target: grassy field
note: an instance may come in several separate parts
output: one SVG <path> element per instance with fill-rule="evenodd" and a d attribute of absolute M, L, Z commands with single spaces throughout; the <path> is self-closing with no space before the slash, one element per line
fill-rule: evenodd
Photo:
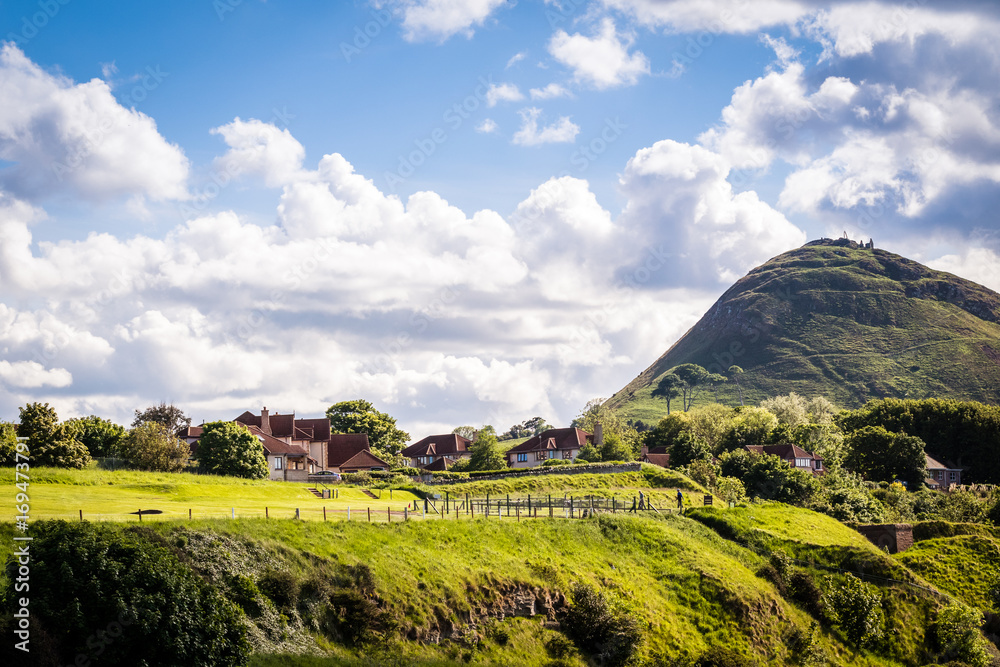
<path fill-rule="evenodd" d="M 360 488 L 343 485 L 336 486 L 338 499 L 320 499 L 309 492 L 310 484 L 179 473 L 151 473 L 123 470 L 112 471 L 91 467 L 81 471 L 43 468 L 32 468 L 29 492 L 32 519 L 78 519 L 81 509 L 86 520 L 139 521 L 139 516 L 129 514 L 138 510 L 159 509 L 163 514 L 143 516 L 143 521 L 185 519 L 190 515 L 195 518 L 228 517 L 235 513 L 236 517 L 264 516 L 266 510 L 272 518 L 292 518 L 299 508 L 301 519 L 322 520 L 323 506 L 327 507 L 330 519 L 350 507 L 358 513 L 370 508 L 381 511 L 375 518 L 383 520 L 387 506 L 398 512 L 418 497 L 411 492 L 402 490 L 390 490 L 375 490 L 378 500 L 368 497 Z M 14 470 L 3 467 L 0 471 L 0 485 L 13 489 Z"/>

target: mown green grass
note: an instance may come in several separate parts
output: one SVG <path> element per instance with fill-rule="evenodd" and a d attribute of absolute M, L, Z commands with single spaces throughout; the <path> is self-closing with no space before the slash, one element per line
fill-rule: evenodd
<path fill-rule="evenodd" d="M 966 604 L 987 611 L 999 612 L 989 594 L 990 587 L 995 584 L 1000 576 L 1000 540 L 982 535 L 961 535 L 952 537 L 932 539 L 918 542 L 906 551 L 898 554 L 894 557 L 909 569 Z"/>

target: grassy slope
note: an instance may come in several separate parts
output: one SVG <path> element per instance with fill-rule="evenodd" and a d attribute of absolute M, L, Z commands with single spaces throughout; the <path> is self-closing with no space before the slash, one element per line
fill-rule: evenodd
<path fill-rule="evenodd" d="M 806 246 L 772 259 L 737 282 L 682 339 L 609 401 L 628 417 L 654 422 L 666 413 L 666 404 L 650 394 L 660 375 L 677 364 L 692 362 L 705 366 L 737 364 L 747 372 L 740 378 L 748 404 L 765 398 L 794 391 L 807 396 L 824 395 L 842 407 L 856 407 L 872 398 L 942 396 L 994 402 L 1000 390 L 1000 331 L 1000 296 L 984 287 L 943 272 L 934 271 L 892 253 L 827 246 Z M 718 397 L 727 404 L 739 404 L 736 386 L 723 386 Z M 710 392 L 701 392 L 701 401 L 712 401 Z"/>
<path fill-rule="evenodd" d="M 404 631 L 432 628 L 445 621 L 466 622 L 469 610 L 486 607 L 507 587 L 518 584 L 541 589 L 568 591 L 573 582 L 584 581 L 612 592 L 634 608 L 647 629 L 644 656 L 655 664 L 662 659 L 698 654 L 710 644 L 720 643 L 773 663 L 783 663 L 788 654 L 783 639 L 793 627 L 807 629 L 811 618 L 779 597 L 771 584 L 753 574 L 764 561 L 758 556 L 727 541 L 697 522 L 677 517 L 661 520 L 607 515 L 597 520 L 500 522 L 483 520 L 383 525 L 337 523 L 267 522 L 258 520 L 197 522 L 189 528 L 211 530 L 254 539 L 287 560 L 290 567 L 304 572 L 316 556 L 347 564 L 366 563 L 373 567 L 379 591 Z M 541 645 L 547 631 L 535 622 L 514 621 L 514 631 L 524 634 L 507 650 L 486 643 L 486 650 L 470 653 L 470 664 L 544 665 L 549 661 Z M 408 645 L 400 649 L 413 663 L 448 659 L 447 648 Z M 833 634 L 826 634 L 820 640 L 830 655 L 845 656 L 849 653 Z M 348 664 L 351 653 L 337 648 L 339 659 L 325 664 Z M 893 664 L 877 658 L 861 657 L 854 664 Z M 155 529 L 168 533 L 177 528 L 162 522 Z"/>
<path fill-rule="evenodd" d="M 981 535 L 960 535 L 958 536 L 920 541 L 906 551 L 897 555 L 898 561 L 942 590 L 954 596 L 965 603 L 985 611 L 1000 612 L 988 598 L 989 588 L 1000 574 L 1000 539 Z"/>

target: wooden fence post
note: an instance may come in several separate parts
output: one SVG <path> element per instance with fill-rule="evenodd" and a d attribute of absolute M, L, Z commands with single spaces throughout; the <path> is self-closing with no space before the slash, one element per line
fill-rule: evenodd
<path fill-rule="evenodd" d="M 368 512 L 368 521 L 371 522 L 371 508 L 369 507 L 367 508 Z"/>
<path fill-rule="evenodd" d="M 327 507 L 323 506 L 323 519 L 325 523 L 327 521 L 327 517 L 326 508 Z"/>
<path fill-rule="evenodd" d="M 391 509 L 388 505 L 387 507 L 387 512 L 388 522 L 391 523 Z"/>
<path fill-rule="evenodd" d="M 138 512 L 139 520 L 139 522 L 142 522 L 142 515 L 141 508 Z"/>
<path fill-rule="evenodd" d="M 83 517 L 82 510 L 81 508 L 79 511 L 79 517 L 81 522 L 83 521 Z"/>
<path fill-rule="evenodd" d="M 268 519 L 269 517 L 269 509 L 266 505 L 265 507 L 265 518 Z"/>
<path fill-rule="evenodd" d="M 296 513 L 295 518 L 296 520 L 300 519 L 300 513 L 299 508 L 296 508 Z"/>
<path fill-rule="evenodd" d="M 189 508 L 189 520 L 193 519 L 192 518 L 192 510 L 193 509 Z"/>

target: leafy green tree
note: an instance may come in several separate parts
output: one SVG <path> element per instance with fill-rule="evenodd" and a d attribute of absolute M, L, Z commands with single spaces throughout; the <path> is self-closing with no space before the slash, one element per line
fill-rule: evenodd
<path fill-rule="evenodd" d="M 697 388 L 706 383 L 711 375 L 704 367 L 696 364 L 687 363 L 674 367 L 668 372 L 673 374 L 680 378 L 681 382 L 682 403 L 684 411 L 688 411 L 692 406 L 695 399 Z"/>
<path fill-rule="evenodd" d="M 832 424 L 834 416 L 837 412 L 837 408 L 830 400 L 823 396 L 816 396 L 808 401 L 806 406 L 809 422 L 813 424 Z"/>
<path fill-rule="evenodd" d="M 705 440 L 689 431 L 685 431 L 679 434 L 670 448 L 670 463 L 673 467 L 690 465 L 693 461 L 702 460 L 711 460 L 712 455 L 710 446 Z"/>
<path fill-rule="evenodd" d="M 671 412 L 671 405 L 672 399 L 681 396 L 681 389 L 683 382 L 679 376 L 672 372 L 668 372 L 661 377 L 652 393 L 653 398 L 662 398 L 667 402 L 668 416 Z"/>
<path fill-rule="evenodd" d="M 705 377 L 704 382 L 709 385 L 713 392 L 713 400 L 718 404 L 718 385 L 728 382 L 728 378 L 725 375 L 713 373 L 708 373 Z"/>
<path fill-rule="evenodd" d="M 717 403 L 713 403 L 694 408 L 685 414 L 689 417 L 688 430 L 706 442 L 713 453 L 721 450 L 722 443 L 726 435 L 732 428 L 737 412 L 732 408 Z"/>
<path fill-rule="evenodd" d="M 0 422 L 0 466 L 13 466 L 16 462 L 17 425 L 11 422 Z"/>
<path fill-rule="evenodd" d="M 982 612 L 957 602 L 954 602 L 938 612 L 936 624 L 938 641 L 942 649 L 942 660 L 959 661 L 971 667 L 986 667 L 991 663 L 986 642 L 979 630 L 984 620 Z"/>
<path fill-rule="evenodd" d="M 27 437 L 31 460 L 34 465 L 70 468 L 85 468 L 92 460 L 86 448 L 77 438 L 77 427 L 69 422 L 60 424 L 55 409 L 47 404 L 36 403 L 28 404 L 20 409 L 20 423 L 18 427 L 18 436 Z"/>
<path fill-rule="evenodd" d="M 190 446 L 185 442 L 180 440 L 162 424 L 154 422 L 146 422 L 130 430 L 119 447 L 121 456 L 134 467 L 141 470 L 167 472 L 174 472 L 183 469 L 190 454 Z"/>
<path fill-rule="evenodd" d="M 955 461 L 968 469 L 963 481 L 1000 484 L 1000 458 L 996 454 L 1000 449 L 1000 406 L 970 401 L 960 401 L 949 399 L 879 399 L 867 402 L 861 409 L 837 413 L 834 420 L 846 434 L 866 426 L 881 426 L 890 432 L 907 434 L 918 437 L 926 443 L 927 452 L 937 459 Z"/>
<path fill-rule="evenodd" d="M 215 421 L 203 425 L 203 432 L 198 444 L 197 459 L 201 468 L 210 474 L 227 475 L 252 479 L 262 479 L 268 477 L 268 468 L 262 443 L 245 426 L 232 422 Z"/>
<path fill-rule="evenodd" d="M 631 662 L 637 656 L 643 641 L 642 627 L 634 612 L 619 598 L 613 597 L 585 584 L 577 583 L 572 592 L 572 602 L 567 609 L 563 623 L 564 631 L 580 649 L 594 656 L 598 664 L 614 667 L 623 667 Z"/>
<path fill-rule="evenodd" d="M 33 524 L 31 599 L 32 639 L 36 639 L 35 630 L 43 630 L 54 659 L 51 664 L 132 665 L 202 665 L 229 666 L 246 665 L 252 650 L 248 637 L 248 624 L 239 608 L 178 559 L 164 543 L 141 528 L 87 522 L 41 521 Z M 18 567 L 16 559 L 9 559 L 6 568 L 8 581 L 13 581 Z M 90 656 L 90 660 L 80 662 L 79 655 Z"/>
<path fill-rule="evenodd" d="M 604 443 L 600 450 L 601 461 L 631 461 L 635 459 L 637 454 L 627 442 L 616 432 L 610 431 L 604 435 Z"/>
<path fill-rule="evenodd" d="M 891 433 L 881 426 L 866 426 L 848 435 L 845 440 L 847 453 L 844 462 L 846 466 L 873 481 L 891 481 L 899 479 L 907 483 L 909 489 L 915 490 L 919 488 L 927 474 L 923 440 L 919 438 L 897 433 Z"/>
<path fill-rule="evenodd" d="M 691 418 L 688 414 L 683 412 L 669 415 L 660 420 L 655 427 L 644 434 L 643 441 L 650 449 L 665 447 L 669 449 L 680 433 L 691 430 Z"/>
<path fill-rule="evenodd" d="M 809 405 L 805 398 L 792 392 L 784 396 L 778 396 L 762 401 L 760 406 L 774 414 L 780 424 L 792 429 L 799 425 L 809 423 Z"/>
<path fill-rule="evenodd" d="M 592 443 L 588 443 L 579 451 L 576 462 L 585 461 L 589 463 L 594 463 L 602 461 L 603 457 L 601 453 Z"/>
<path fill-rule="evenodd" d="M 824 598 L 828 611 L 835 623 L 839 625 L 850 643 L 860 649 L 874 644 L 881 640 L 884 632 L 885 618 L 881 603 L 881 595 L 876 587 L 863 582 L 848 572 L 842 584 L 837 585 L 833 577 L 828 578 L 829 586 L 831 590 Z"/>
<path fill-rule="evenodd" d="M 59 421 L 56 410 L 47 403 L 42 404 L 36 402 L 27 404 L 19 410 L 19 422 L 17 436 L 28 438 L 28 446 L 33 451 L 37 447 L 53 442 L 56 438 Z"/>
<path fill-rule="evenodd" d="M 472 440 L 476 433 L 476 429 L 471 426 L 466 425 L 464 426 L 460 426 L 453 429 L 452 433 L 459 435 L 469 440 Z"/>
<path fill-rule="evenodd" d="M 175 433 L 183 428 L 190 426 L 191 418 L 185 415 L 181 409 L 173 405 L 162 402 L 158 405 L 152 406 L 141 412 L 138 410 L 135 411 L 135 417 L 132 423 L 132 427 L 136 427 L 148 422 L 152 422 L 161 424 L 167 428 L 170 432 Z"/>
<path fill-rule="evenodd" d="M 494 430 L 491 426 L 480 429 L 477 439 L 471 447 L 471 455 L 468 469 L 472 471 L 501 470 L 507 468 L 507 462 L 503 451 L 500 447 L 499 442 Z"/>
<path fill-rule="evenodd" d="M 367 433 L 373 453 L 381 458 L 395 459 L 405 446 L 411 436 L 397 427 L 395 418 L 376 410 L 373 404 L 363 399 L 338 402 L 327 409 L 326 415 L 330 420 L 332 433 Z"/>
<path fill-rule="evenodd" d="M 765 444 L 774 430 L 778 425 L 778 419 L 767 409 L 756 407 L 743 407 L 737 411 L 730 422 L 728 430 L 721 438 L 717 452 L 730 451 L 744 448 L 748 446 L 759 446 Z"/>
<path fill-rule="evenodd" d="M 756 455 L 744 450 L 736 450 L 722 454 L 718 459 L 722 475 L 739 479 L 743 482 L 748 496 L 794 504 L 802 504 L 810 500 L 819 490 L 819 484 L 810 472 L 793 468 L 779 457 L 770 454 Z"/>
<path fill-rule="evenodd" d="M 92 415 L 91 416 L 67 420 L 67 423 L 72 424 L 76 431 L 77 437 L 86 447 L 92 457 L 106 457 L 116 455 L 118 446 L 125 437 L 126 431 L 123 427 L 109 420 Z"/>
<path fill-rule="evenodd" d="M 630 459 L 635 457 L 641 439 L 637 430 L 629 424 L 614 410 L 607 407 L 605 399 L 597 398 L 588 402 L 583 411 L 572 423 L 573 427 L 579 428 L 591 433 L 595 433 L 597 424 L 601 424 L 606 443 L 609 437 L 617 436 L 627 450 L 634 453 Z M 606 453 L 602 451 L 602 457 Z"/>

